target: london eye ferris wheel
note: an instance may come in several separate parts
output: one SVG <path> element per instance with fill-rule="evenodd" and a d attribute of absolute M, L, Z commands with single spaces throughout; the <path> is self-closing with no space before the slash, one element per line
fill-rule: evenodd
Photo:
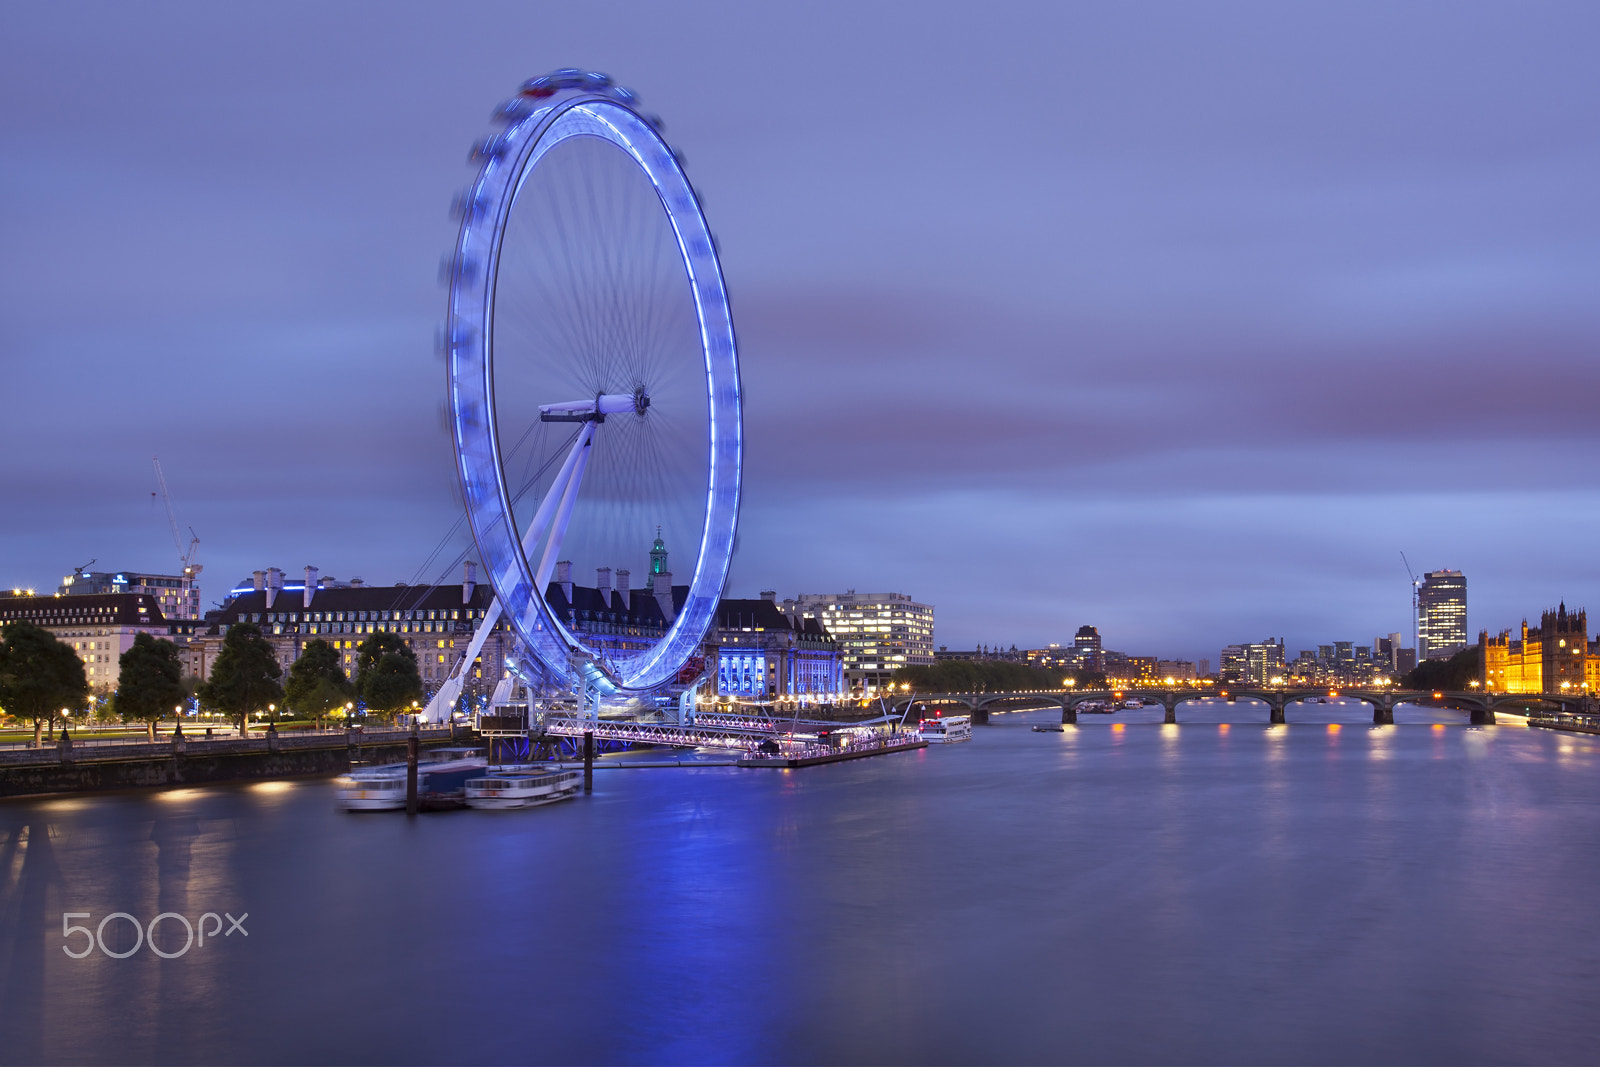
<path fill-rule="evenodd" d="M 741 483 L 742 404 L 734 330 L 717 249 L 680 159 L 662 138 L 660 121 L 640 111 L 637 97 L 602 74 L 566 69 L 530 80 L 493 114 L 500 129 L 474 146 L 478 175 L 457 201 L 461 230 L 448 266 L 449 307 L 445 338 L 453 442 L 467 516 L 500 613 L 534 671 L 555 689 L 594 685 L 625 694 L 645 694 L 671 681 L 703 642 L 724 587 L 734 542 Z M 626 652 L 594 642 L 553 608 L 546 594 L 559 562 L 569 562 L 579 576 L 635 565 L 656 536 L 692 560 L 680 609 Z"/>

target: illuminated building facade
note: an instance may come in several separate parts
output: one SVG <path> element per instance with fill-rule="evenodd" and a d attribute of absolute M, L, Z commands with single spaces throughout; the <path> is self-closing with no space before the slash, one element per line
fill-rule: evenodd
<path fill-rule="evenodd" d="M 1442 570 L 1425 573 L 1423 581 L 1417 591 L 1418 631 L 1417 656 L 1419 660 L 1446 659 L 1467 646 L 1467 588 L 1465 576 L 1460 571 Z"/>
<path fill-rule="evenodd" d="M 1600 690 L 1600 652 L 1586 634 L 1586 611 L 1568 612 L 1563 603 L 1555 610 L 1542 612 L 1540 626 L 1532 629 L 1525 618 L 1516 637 L 1509 629 L 1492 638 L 1486 631 L 1480 631 L 1479 644 L 1482 655 L 1482 683 L 1489 691 L 1511 693 L 1568 693 Z"/>
<path fill-rule="evenodd" d="M 141 594 L 154 597 L 164 616 L 170 619 L 197 619 L 201 617 L 199 587 L 195 585 L 193 576 L 187 579 L 181 575 L 167 575 L 136 571 L 100 572 L 75 570 L 74 574 L 63 577 L 58 593 L 64 595 Z M 197 574 L 201 568 L 196 565 L 189 569 Z"/>
<path fill-rule="evenodd" d="M 1195 662 L 1180 660 L 1158 660 L 1157 669 L 1162 681 L 1169 679 L 1175 682 L 1195 682 L 1199 676 Z"/>
<path fill-rule="evenodd" d="M 1286 674 L 1283 640 L 1270 638 L 1260 643 L 1232 645 L 1225 647 L 1221 653 L 1220 677 L 1224 683 L 1255 685 L 1269 684 L 1274 678 L 1283 678 Z"/>
<path fill-rule="evenodd" d="M 143 593 L 113 593 L 66 595 L 58 594 L 51 596 L 0 596 L 0 625 L 20 620 L 33 622 L 73 649 L 84 665 L 85 675 L 91 689 L 104 696 L 117 688 L 121 654 L 131 648 L 137 635 L 144 632 L 161 639 L 172 638 L 172 626 L 165 617 L 156 596 Z"/>
<path fill-rule="evenodd" d="M 803 704 L 836 701 L 844 692 L 844 662 L 841 646 L 829 635 L 817 617 L 779 611 L 774 592 L 763 592 L 760 600 L 725 599 L 720 602 L 712 640 L 717 647 L 716 689 L 719 694 L 755 701 L 791 699 Z"/>
<path fill-rule="evenodd" d="M 286 673 L 311 640 L 324 640 L 338 651 L 342 668 L 353 678 L 361 643 L 376 632 L 397 634 L 416 656 L 419 675 L 430 693 L 446 677 L 470 643 L 474 630 L 493 602 L 493 589 L 469 579 L 460 585 L 420 586 L 322 585 L 314 568 L 308 568 L 307 581 L 286 589 L 281 572 L 274 568 L 258 573 L 257 584 L 230 599 L 220 612 L 213 613 L 205 632 L 195 635 L 187 645 L 191 673 L 207 679 L 229 629 L 242 622 L 257 625 Z M 511 635 L 502 622 L 497 624 L 469 677 L 468 688 L 491 689 L 504 673 L 505 658 L 512 650 Z"/>
<path fill-rule="evenodd" d="M 934 664 L 934 606 L 914 602 L 908 595 L 897 593 L 859 593 L 849 591 L 839 594 L 805 594 L 783 601 L 783 613 L 817 620 L 842 648 L 844 681 L 851 695 L 864 696 L 887 690 L 893 672 L 906 666 Z"/>
<path fill-rule="evenodd" d="M 1074 638 L 1072 649 L 1075 661 L 1074 666 L 1081 670 L 1103 672 L 1106 668 L 1102 641 L 1097 628 L 1091 625 L 1084 625 L 1079 628 Z"/>

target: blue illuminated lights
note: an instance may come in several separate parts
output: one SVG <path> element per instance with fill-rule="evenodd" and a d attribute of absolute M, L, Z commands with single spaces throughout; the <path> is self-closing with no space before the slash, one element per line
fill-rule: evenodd
<path fill-rule="evenodd" d="M 677 158 L 647 119 L 632 110 L 634 94 L 586 76 L 581 85 L 553 75 L 537 92 L 556 87 L 548 105 L 514 122 L 487 143 L 462 221 L 450 275 L 448 372 L 457 462 L 467 515 L 487 573 L 514 633 L 552 679 L 570 686 L 580 680 L 570 661 L 574 652 L 595 653 L 549 609 L 514 519 L 512 495 L 499 442 L 494 391 L 494 305 L 506 224 L 517 196 L 552 148 L 576 138 L 597 138 L 619 147 L 650 180 L 674 235 L 697 322 L 709 410 L 705 502 L 695 566 L 683 607 L 653 648 L 611 665 L 611 683 L 622 691 L 643 692 L 668 683 L 697 650 L 711 624 L 727 575 L 736 528 L 742 479 L 742 402 L 735 335 L 720 263 L 699 202 Z"/>

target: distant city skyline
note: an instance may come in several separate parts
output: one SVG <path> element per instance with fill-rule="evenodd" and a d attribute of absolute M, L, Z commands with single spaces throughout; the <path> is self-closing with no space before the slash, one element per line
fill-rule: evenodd
<path fill-rule="evenodd" d="M 1584 528 L 1600 519 L 1600 470 L 1582 461 L 1600 438 L 1588 399 L 1600 390 L 1600 223 L 1590 179 L 1600 162 L 1599 9 L 1578 4 L 1355 8 L 1345 5 L 1098 5 L 769 7 L 481 5 L 471 12 L 405 5 L 271 7 L 9 5 L 0 15 L 13 55 L 0 69 L 7 247 L 26 250 L 1 264 L 7 508 L 0 522 L 0 580 L 46 589 L 94 558 L 171 575 L 180 564 L 149 461 L 160 455 L 180 527 L 198 534 L 205 608 L 255 568 L 307 566 L 377 584 L 434 580 L 466 542 L 461 538 L 434 333 L 445 307 L 437 267 L 455 232 L 447 211 L 492 108 L 529 75 L 572 64 L 612 72 L 665 118 L 719 238 L 739 332 L 748 405 L 744 509 L 728 597 L 858 588 L 897 591 L 937 609 L 936 643 L 1045 645 L 1093 622 L 1109 647 L 1193 662 L 1271 633 L 1293 650 L 1412 629 L 1403 550 L 1418 569 L 1471 575 L 1470 629 L 1500 632 L 1547 605 L 1600 603 L 1600 567 L 1581 539 L 1545 536 L 1542 525 Z"/>

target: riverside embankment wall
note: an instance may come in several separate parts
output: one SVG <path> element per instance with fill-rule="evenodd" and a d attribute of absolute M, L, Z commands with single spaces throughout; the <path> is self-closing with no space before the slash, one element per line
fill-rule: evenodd
<path fill-rule="evenodd" d="M 353 731 L 339 734 L 165 741 L 105 745 L 57 744 L 38 749 L 0 750 L 0 798 L 36 795 L 340 774 L 354 763 L 398 762 L 406 758 L 408 732 L 384 731 L 380 735 Z M 420 740 L 428 747 L 443 745 L 455 740 L 448 729 L 421 731 Z"/>

